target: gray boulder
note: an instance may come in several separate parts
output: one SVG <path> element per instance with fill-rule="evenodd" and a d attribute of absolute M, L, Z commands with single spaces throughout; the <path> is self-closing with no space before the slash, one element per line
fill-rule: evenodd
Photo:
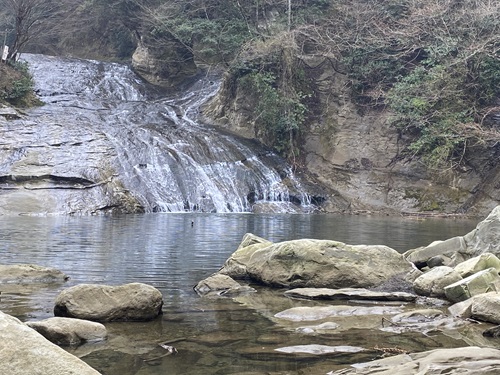
<path fill-rule="evenodd" d="M 477 295 L 493 291 L 497 291 L 500 290 L 500 278 L 495 268 L 489 268 L 489 269 L 481 271 L 459 281 L 449 285 L 444 288 L 445 294 L 447 299 L 453 302 L 460 302 Z"/>
<path fill-rule="evenodd" d="M 220 274 L 215 274 L 199 282 L 193 289 L 201 296 L 233 296 L 241 293 L 254 292 L 256 290 L 248 286 L 243 286 L 230 277 L 226 275 Z"/>
<path fill-rule="evenodd" d="M 248 277 L 247 269 L 247 265 L 254 253 L 258 250 L 266 248 L 272 245 L 273 243 L 269 241 L 250 233 L 244 235 L 241 243 L 236 251 L 228 258 L 219 272 L 236 279 Z"/>
<path fill-rule="evenodd" d="M 34 329 L 50 341 L 58 345 L 73 346 L 79 345 L 89 341 L 100 341 L 105 339 L 107 335 L 107 331 L 104 325 L 100 323 L 85 320 L 59 317 L 54 317 L 39 321 L 27 322 L 26 325 Z"/>
<path fill-rule="evenodd" d="M 425 247 L 410 250 L 404 253 L 404 257 L 409 261 L 413 263 L 418 267 L 421 268 L 427 265 L 430 260 L 438 257 L 442 259 L 444 265 L 452 265 L 455 260 L 451 260 L 455 254 L 465 251 L 467 246 L 463 237 L 455 237 L 442 241 L 436 241 Z M 446 263 L 443 261 L 447 260 Z"/>
<path fill-rule="evenodd" d="M 469 258 L 488 252 L 500 257 L 500 205 L 495 208 L 492 211 L 487 217 L 487 218 L 479 223 L 474 230 L 465 235 L 464 238 L 466 245 L 466 249 L 465 254 L 467 254 Z"/>
<path fill-rule="evenodd" d="M 418 277 L 413 284 L 414 291 L 420 295 L 440 298 L 445 297 L 445 293 L 444 288 L 449 285 L 463 279 L 462 278 L 459 273 L 452 268 L 445 266 L 439 266 L 432 269 Z"/>
<path fill-rule="evenodd" d="M 241 275 L 241 270 L 246 269 L 246 273 L 250 278 L 266 285 L 292 287 L 322 287 L 333 288 L 356 287 L 362 288 L 375 287 L 385 282 L 393 276 L 410 273 L 413 268 L 412 264 L 406 261 L 400 253 L 386 246 L 349 245 L 334 241 L 306 239 L 300 239 L 270 245 L 258 244 L 253 245 L 236 251 L 249 250 L 243 256 L 238 256 L 239 269 L 234 275 L 225 265 L 220 272 L 233 277 Z M 247 249 L 252 246 L 257 246 L 253 250 Z"/>
<path fill-rule="evenodd" d="M 154 319 L 161 314 L 162 310 L 163 301 L 161 292 L 151 286 L 140 283 L 132 283 L 118 286 L 114 286 L 91 284 L 83 284 L 74 286 L 63 291 L 57 296 L 54 311 L 54 315 L 58 316 L 105 322 L 110 321 L 145 321 Z"/>
<path fill-rule="evenodd" d="M 30 264 L 15 264 L 11 265 L 0 265 L 0 283 L 46 283 L 63 282 L 69 279 L 69 277 L 61 271 L 53 268 Z"/>
<path fill-rule="evenodd" d="M 0 312 L 0 374 L 16 375 L 39 374 L 76 375 L 99 375 L 100 373 L 89 366 L 84 362 L 56 345 L 50 342 L 34 330 L 30 328 L 17 319 L 4 313 Z"/>
<path fill-rule="evenodd" d="M 456 375 L 460 374 L 475 375 L 498 375 L 500 366 L 500 350 L 490 348 L 470 347 L 462 347 L 464 348 L 440 349 L 417 353 L 403 354 L 369 362 L 355 364 L 348 368 L 327 373 L 331 375 L 402 375 L 439 374 Z"/>

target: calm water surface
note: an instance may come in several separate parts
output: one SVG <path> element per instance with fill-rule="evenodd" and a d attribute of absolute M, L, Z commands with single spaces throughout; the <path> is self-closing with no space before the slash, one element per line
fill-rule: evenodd
<path fill-rule="evenodd" d="M 368 340 L 366 331 L 311 337 L 297 334 L 276 324 L 271 317 L 282 309 L 311 302 L 297 302 L 281 297 L 281 291 L 260 290 L 255 296 L 236 300 L 227 299 L 213 300 L 198 297 L 191 289 L 197 282 L 215 272 L 238 246 L 244 233 L 250 232 L 275 242 L 300 238 L 332 239 L 352 244 L 384 244 L 402 252 L 434 241 L 465 234 L 475 227 L 478 221 L 433 219 L 419 220 L 400 218 L 321 215 L 193 214 L 153 214 L 105 217 L 0 217 L 0 248 L 3 264 L 31 263 L 58 268 L 71 277 L 69 283 L 53 286 L 2 286 L 0 309 L 25 321 L 51 317 L 54 297 L 63 289 L 79 283 L 100 283 L 113 285 L 131 282 L 144 282 L 157 287 L 164 295 L 164 315 L 155 321 L 146 323 L 108 323 L 109 338 L 106 342 L 67 348 L 106 375 L 199 374 L 302 374 L 325 373 L 348 363 L 372 358 L 333 355 L 319 356 L 285 354 L 276 352 L 276 348 L 290 345 L 309 344 L 366 346 L 387 341 L 387 345 L 395 345 L 395 341 L 414 350 L 443 345 L 457 346 L 463 344 L 460 340 L 443 342 L 437 339 L 430 343 L 427 338 L 401 335 L 395 336 L 370 331 Z M 167 341 L 178 349 L 179 355 L 162 357 L 165 352 L 156 344 Z"/>

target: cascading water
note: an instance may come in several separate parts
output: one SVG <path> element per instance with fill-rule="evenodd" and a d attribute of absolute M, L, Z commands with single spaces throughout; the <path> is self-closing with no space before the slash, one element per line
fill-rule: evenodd
<path fill-rule="evenodd" d="M 283 160 L 255 142 L 238 138 L 200 122 L 198 114 L 200 105 L 216 93 L 218 86 L 215 79 L 205 76 L 181 93 L 153 100 L 152 92 L 126 65 L 28 54 L 25 59 L 29 62 L 40 98 L 47 104 L 30 112 L 29 117 L 37 131 L 37 142 L 66 148 L 64 160 L 53 160 L 48 179 L 53 183 L 56 179 L 60 185 L 72 170 L 72 181 L 79 180 L 87 190 L 98 186 L 104 197 L 119 194 L 129 194 L 145 212 L 250 212 L 256 204 L 268 204 L 271 211 L 289 212 L 293 210 L 308 211 L 315 209 L 308 194 Z M 5 167 L 2 173 L 12 179 L 20 173 Z M 68 211 L 86 213 L 81 205 Z M 46 124 L 58 125 L 57 133 Z M 110 207 L 117 204 L 108 202 L 101 205 Z M 57 211 L 65 211 L 64 206 Z"/>

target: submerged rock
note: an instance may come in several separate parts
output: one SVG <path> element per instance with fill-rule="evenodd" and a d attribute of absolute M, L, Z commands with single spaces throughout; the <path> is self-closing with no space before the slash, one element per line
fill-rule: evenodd
<path fill-rule="evenodd" d="M 85 342 L 92 341 L 97 341 L 104 340 L 107 335 L 106 327 L 100 323 L 79 319 L 57 317 L 53 317 L 41 321 L 31 322 L 27 322 L 26 325 L 34 329 L 50 341 L 58 345 L 68 345 L 70 346 L 79 345 Z"/>
<path fill-rule="evenodd" d="M 163 300 L 161 292 L 152 286 L 140 283 L 131 283 L 119 286 L 114 286 L 91 284 L 80 284 L 62 291 L 57 297 L 55 302 L 54 315 L 59 316 L 76 318 L 103 322 L 112 321 L 141 321 L 152 320 L 162 313 Z"/>
<path fill-rule="evenodd" d="M 375 306 L 371 307 L 359 306 L 332 305 L 330 306 L 294 307 L 278 313 L 274 315 L 277 318 L 296 322 L 321 320 L 326 318 L 347 316 L 349 317 L 353 316 L 372 315 L 384 315 L 397 314 L 402 312 L 402 308 L 393 306 Z"/>
<path fill-rule="evenodd" d="M 63 282 L 69 279 L 69 277 L 61 271 L 53 268 L 30 264 L 16 264 L 12 265 L 0 265 L 0 283 L 46 283 Z"/>
<path fill-rule="evenodd" d="M 500 350 L 490 348 L 470 347 L 462 347 L 464 348 L 439 349 L 418 353 L 404 354 L 379 360 L 351 365 L 350 368 L 329 372 L 328 375 L 398 375 L 441 374 L 456 375 L 460 374 L 477 375 L 497 375 L 500 367 Z"/>
<path fill-rule="evenodd" d="M 17 319 L 4 313 L 0 312 L 0 373 L 8 375 L 46 374 L 69 375 L 99 375 L 100 373 L 92 368 L 84 362 L 46 339 L 34 330 L 30 328 Z"/>
<path fill-rule="evenodd" d="M 416 300 L 417 296 L 413 294 L 401 292 L 386 292 L 372 291 L 362 288 L 344 288 L 340 289 L 320 288 L 297 288 L 286 291 L 285 295 L 290 297 L 311 299 L 330 300 L 357 300 L 380 301 L 396 301 L 413 302 Z"/>

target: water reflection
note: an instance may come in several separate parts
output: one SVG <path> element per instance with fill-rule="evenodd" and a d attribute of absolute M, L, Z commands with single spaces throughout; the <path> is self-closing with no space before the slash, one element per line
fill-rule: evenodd
<path fill-rule="evenodd" d="M 366 330 L 309 337 L 300 335 L 276 325 L 270 317 L 282 309 L 302 304 L 309 305 L 311 301 L 293 301 L 283 296 L 281 291 L 264 290 L 246 300 L 208 300 L 200 298 L 192 291 L 192 286 L 220 268 L 226 258 L 236 249 L 245 233 L 250 232 L 275 242 L 299 238 L 331 239 L 353 244 L 385 244 L 401 251 L 466 233 L 475 227 L 476 221 L 431 219 L 420 221 L 400 218 L 360 217 L 325 215 L 189 214 L 154 214 L 105 217 L 18 217 L 0 218 L 0 247 L 2 251 L 2 263 L 32 263 L 58 268 L 72 277 L 66 284 L 47 287 L 33 286 L 29 287 L 1 286 L 0 309 L 23 320 L 34 320 L 52 316 L 54 298 L 63 288 L 80 283 L 118 284 L 136 281 L 148 283 L 160 289 L 165 301 L 163 317 L 151 323 L 112 323 L 107 325 L 110 335 L 106 343 L 85 345 L 72 351 L 107 375 L 200 374 L 238 374 L 251 371 L 261 373 L 285 371 L 304 374 L 325 373 L 351 361 L 364 360 L 375 353 L 319 356 L 292 356 L 274 351 L 276 347 L 303 344 L 352 345 L 372 348 L 378 343 L 408 347 L 414 350 L 432 347 L 464 345 L 463 339 L 448 339 L 442 335 L 427 338 L 410 334 L 397 335 L 379 331 L 371 332 L 368 340 Z M 159 358 L 159 342 L 172 342 L 179 350 L 179 355 Z"/>

